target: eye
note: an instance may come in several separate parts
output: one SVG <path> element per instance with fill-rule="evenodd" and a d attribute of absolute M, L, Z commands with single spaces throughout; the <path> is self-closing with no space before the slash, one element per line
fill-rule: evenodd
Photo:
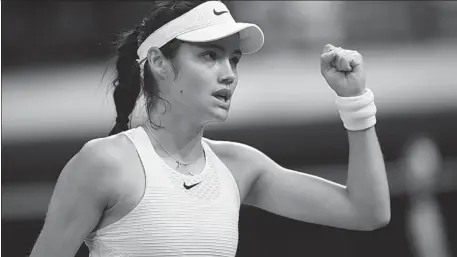
<path fill-rule="evenodd" d="M 206 60 L 210 61 L 212 61 L 216 60 L 217 56 L 218 55 L 214 52 L 210 51 L 211 52 L 206 52 L 202 54 L 202 58 L 203 56 Z"/>
<path fill-rule="evenodd" d="M 239 63 L 240 59 L 239 57 L 232 57 L 234 58 L 230 58 L 232 59 L 230 60 L 233 65 L 237 65 Z"/>

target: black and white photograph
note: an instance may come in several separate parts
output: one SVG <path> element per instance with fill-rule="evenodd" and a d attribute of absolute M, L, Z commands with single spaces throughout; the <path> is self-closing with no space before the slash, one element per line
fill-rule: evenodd
<path fill-rule="evenodd" d="M 1 1 L 1 255 L 7 257 L 380 257 L 457 257 L 457 2 L 452 1 L 125 1 Z"/>

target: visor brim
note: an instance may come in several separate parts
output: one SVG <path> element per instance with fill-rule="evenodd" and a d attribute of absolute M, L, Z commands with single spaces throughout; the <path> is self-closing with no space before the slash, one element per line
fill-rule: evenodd
<path fill-rule="evenodd" d="M 264 43 L 264 35 L 261 29 L 257 25 L 248 23 L 224 23 L 216 24 L 204 28 L 191 31 L 180 35 L 175 38 L 187 42 L 209 42 L 214 41 L 225 38 L 234 34 L 240 33 L 240 48 L 243 54 L 251 54 L 256 52 L 261 49 Z"/>

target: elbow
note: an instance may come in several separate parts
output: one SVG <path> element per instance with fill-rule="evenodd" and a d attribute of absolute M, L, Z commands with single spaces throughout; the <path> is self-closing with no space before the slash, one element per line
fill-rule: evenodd
<path fill-rule="evenodd" d="M 390 223 L 391 215 L 390 204 L 386 204 L 382 204 L 374 205 L 369 207 L 367 206 L 361 206 L 356 213 L 357 218 L 358 230 L 367 231 L 371 231 L 376 230 L 382 228 L 386 226 Z"/>
<path fill-rule="evenodd" d="M 368 204 L 370 205 L 365 204 L 357 206 L 357 210 L 359 223 L 359 229 L 365 231 L 371 231 L 376 230 L 382 228 L 386 226 L 390 223 L 391 217 L 390 199 L 383 201 L 375 201 L 375 204 Z"/>
<path fill-rule="evenodd" d="M 385 210 L 376 212 L 377 213 L 372 213 L 370 216 L 365 219 L 366 220 L 365 225 L 365 229 L 363 230 L 369 231 L 373 231 L 382 228 L 386 226 L 390 223 L 391 215 L 390 208 L 389 210 Z"/>
<path fill-rule="evenodd" d="M 390 223 L 390 216 L 391 215 L 379 218 L 378 218 L 371 222 L 367 228 L 368 231 L 373 231 L 382 228 L 386 226 Z"/>

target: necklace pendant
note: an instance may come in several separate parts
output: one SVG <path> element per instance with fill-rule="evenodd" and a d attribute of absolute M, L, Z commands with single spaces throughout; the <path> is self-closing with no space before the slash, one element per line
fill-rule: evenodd
<path fill-rule="evenodd" d="M 178 169 L 180 166 L 186 167 L 190 164 L 182 163 L 176 160 L 177 166 Z"/>
<path fill-rule="evenodd" d="M 177 164 L 176 168 L 180 168 L 178 167 L 181 166 L 187 167 L 189 164 L 178 162 L 180 161 L 175 160 Z M 189 171 L 187 171 L 188 174 L 192 176 L 194 176 L 194 174 Z"/>

